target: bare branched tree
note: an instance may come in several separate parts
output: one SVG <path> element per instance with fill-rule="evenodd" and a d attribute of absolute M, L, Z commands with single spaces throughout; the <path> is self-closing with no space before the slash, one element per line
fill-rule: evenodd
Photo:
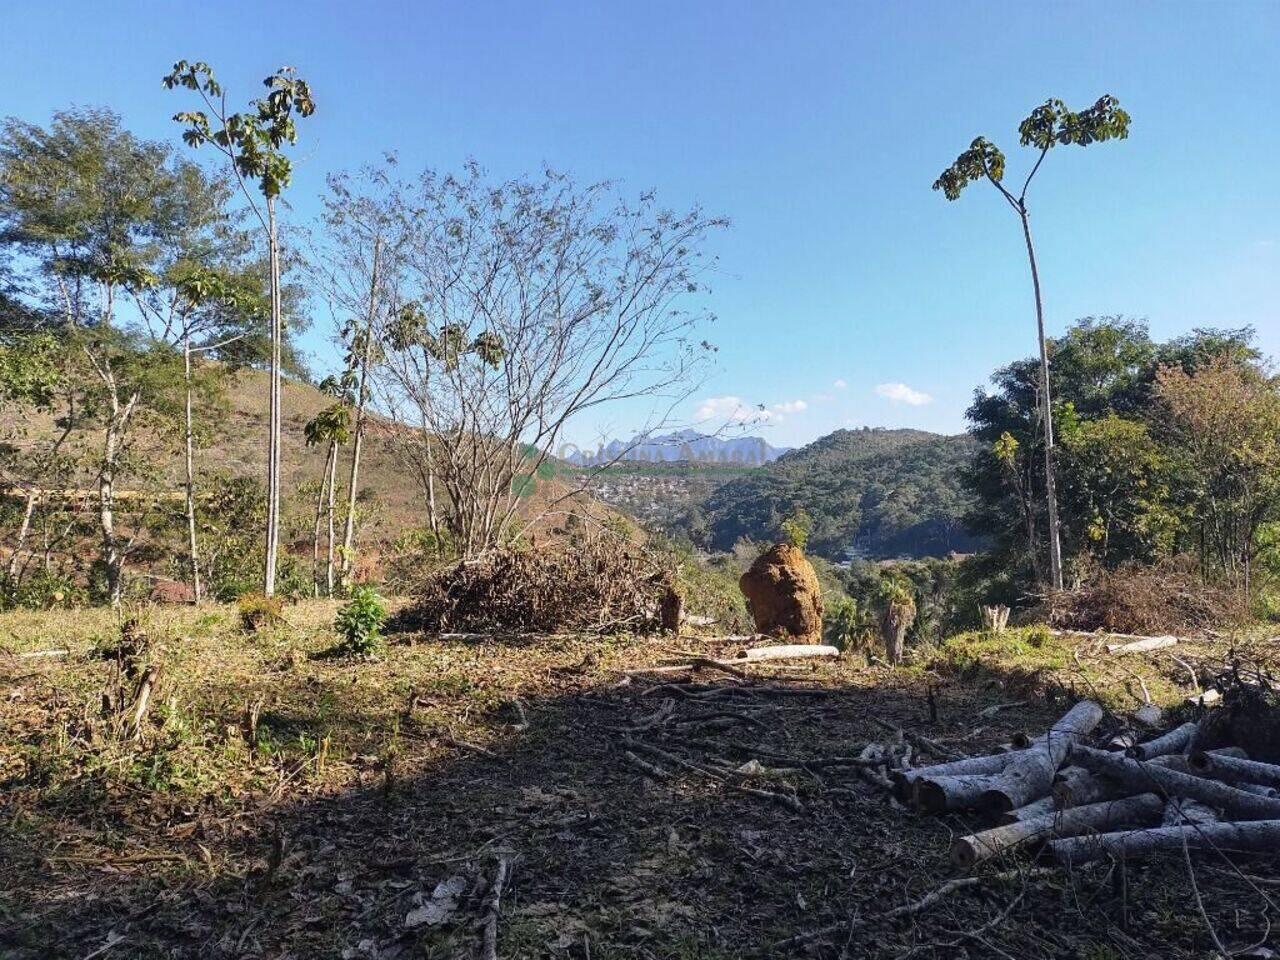
<path fill-rule="evenodd" d="M 476 556 L 524 530 L 514 524 L 518 506 L 576 417 L 603 405 L 638 399 L 667 411 L 696 387 L 711 347 L 697 335 L 706 312 L 685 305 L 700 291 L 707 264 L 701 249 L 708 234 L 725 223 L 696 209 L 679 215 L 660 208 L 650 193 L 629 204 L 609 182 L 579 188 L 569 177 L 548 171 L 542 177 L 491 184 L 473 163 L 459 176 L 427 174 L 397 198 L 408 239 L 396 301 L 376 316 L 378 351 L 369 373 L 378 403 L 399 427 L 387 431 L 389 443 L 422 483 L 431 528 L 465 557 Z"/>

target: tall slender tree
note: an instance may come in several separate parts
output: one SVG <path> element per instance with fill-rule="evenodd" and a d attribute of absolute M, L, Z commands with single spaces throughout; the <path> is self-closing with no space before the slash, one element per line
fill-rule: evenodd
<path fill-rule="evenodd" d="M 1020 144 L 1038 150 L 1038 156 L 1017 195 L 1004 185 L 1005 155 L 987 138 L 979 137 L 934 182 L 933 189 L 942 191 L 948 200 L 956 200 L 969 183 L 985 179 L 995 187 L 1020 220 L 1030 266 L 1035 300 L 1040 361 L 1040 405 L 1043 424 L 1045 487 L 1048 517 L 1050 573 L 1053 589 L 1063 589 L 1063 573 L 1055 474 L 1054 431 L 1050 390 L 1049 365 L 1040 277 L 1031 232 L 1027 195 L 1029 187 L 1051 149 L 1060 145 L 1087 145 L 1112 139 L 1125 139 L 1128 134 L 1130 118 L 1113 96 L 1103 95 L 1090 108 L 1077 112 L 1069 110 L 1061 100 L 1051 99 L 1034 110 L 1019 126 Z"/>
<path fill-rule="evenodd" d="M 284 329 L 277 200 L 291 180 L 292 166 L 282 149 L 297 142 L 295 116 L 308 117 L 315 111 L 309 85 L 290 67 L 281 68 L 263 81 L 269 93 L 252 103 L 250 113 L 228 113 L 225 92 L 206 62 L 177 61 L 164 83 L 170 89 L 180 87 L 197 92 L 206 109 L 177 113 L 174 120 L 187 126 L 182 137 L 192 148 L 210 143 L 226 157 L 242 193 L 266 235 L 269 267 L 271 356 L 269 366 L 269 421 L 264 594 L 272 596 L 275 588 L 281 510 L 280 483 L 281 383 Z M 248 182 L 255 182 L 264 202 L 260 207 Z"/>

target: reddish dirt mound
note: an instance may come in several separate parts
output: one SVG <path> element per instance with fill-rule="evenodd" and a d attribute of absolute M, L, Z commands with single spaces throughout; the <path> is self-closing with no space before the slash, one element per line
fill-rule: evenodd
<path fill-rule="evenodd" d="M 817 642 L 821 639 L 823 606 L 820 586 L 814 569 L 801 550 L 788 544 L 778 544 L 760 556 L 740 579 L 739 586 L 746 598 L 758 632 L 781 638 L 788 638 L 803 642 Z"/>

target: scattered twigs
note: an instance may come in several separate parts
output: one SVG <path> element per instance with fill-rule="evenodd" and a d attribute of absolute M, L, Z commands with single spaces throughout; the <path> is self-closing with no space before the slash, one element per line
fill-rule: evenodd
<path fill-rule="evenodd" d="M 832 924 L 774 943 L 770 948 L 770 956 L 782 955 L 778 951 L 822 940 L 847 931 L 851 933 L 873 922 L 891 921 L 905 917 L 911 917 L 927 910 L 940 901 L 959 891 L 971 888 L 984 883 L 1002 880 L 1017 876 L 1029 877 L 1046 872 L 1040 869 L 1027 871 L 1009 870 L 982 876 L 959 877 L 947 881 L 923 897 L 870 917 L 863 917 Z"/>
<path fill-rule="evenodd" d="M 740 777 L 698 764 L 649 743 L 625 736 L 622 741 L 630 750 L 645 753 L 659 760 L 723 783 L 727 788 L 746 794 L 771 800 L 797 812 L 803 811 L 803 807 L 799 800 L 792 795 L 748 786 L 740 782 Z"/>

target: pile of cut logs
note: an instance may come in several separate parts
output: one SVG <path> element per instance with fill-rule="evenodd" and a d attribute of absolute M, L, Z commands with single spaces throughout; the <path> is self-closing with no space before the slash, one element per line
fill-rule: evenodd
<path fill-rule="evenodd" d="M 972 809 L 998 821 L 997 826 L 955 839 L 951 859 L 962 868 L 1015 852 L 1037 851 L 1059 864 L 1072 865 L 1110 857 L 1140 857 L 1164 851 L 1215 849 L 1224 852 L 1252 852 L 1280 847 L 1280 766 L 1253 760 L 1239 746 L 1204 751 L 1201 725 L 1191 721 L 1143 743 L 1121 736 L 1099 744 L 1091 736 L 1103 717 L 1103 709 L 1090 700 L 1077 703 L 1042 736 L 1017 740 L 1003 751 L 920 768 L 890 771 L 897 797 L 927 814 Z"/>

